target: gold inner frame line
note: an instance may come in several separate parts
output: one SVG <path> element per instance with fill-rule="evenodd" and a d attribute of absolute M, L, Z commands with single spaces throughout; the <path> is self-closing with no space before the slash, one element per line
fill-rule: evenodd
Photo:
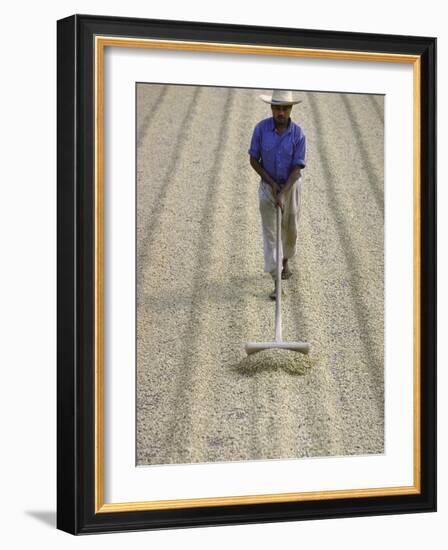
<path fill-rule="evenodd" d="M 95 180 L 94 184 L 95 204 L 94 236 L 95 240 L 94 315 L 95 336 L 94 340 L 95 398 L 94 444 L 95 452 L 95 488 L 94 503 L 95 513 L 191 508 L 198 507 L 304 501 L 419 494 L 421 490 L 421 430 L 420 421 L 421 399 L 420 371 L 421 366 L 420 317 L 421 222 L 420 203 L 421 188 L 420 157 L 421 99 L 420 95 L 421 75 L 421 56 L 388 53 L 262 46 L 247 44 L 233 44 L 189 41 L 125 38 L 110 36 L 96 36 L 94 45 L 95 65 L 95 120 Z M 413 297 L 414 301 L 413 316 L 414 347 L 413 352 L 413 384 L 414 462 L 412 486 L 372 488 L 291 493 L 270 494 L 119 503 L 104 503 L 104 496 L 104 51 L 106 47 L 143 48 L 214 53 L 228 53 L 359 61 L 405 63 L 413 65 L 413 216 Z"/>

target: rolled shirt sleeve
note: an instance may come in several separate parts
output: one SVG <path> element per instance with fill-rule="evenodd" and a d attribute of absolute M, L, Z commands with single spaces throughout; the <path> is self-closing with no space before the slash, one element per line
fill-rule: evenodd
<path fill-rule="evenodd" d="M 261 158 L 261 133 L 260 126 L 261 125 L 257 124 L 254 129 L 250 145 L 248 152 L 251 157 L 253 157 L 258 160 Z"/>
<path fill-rule="evenodd" d="M 303 132 L 301 132 L 298 140 L 294 148 L 294 152 L 292 162 L 292 166 L 298 166 L 302 168 L 306 167 L 306 138 Z"/>

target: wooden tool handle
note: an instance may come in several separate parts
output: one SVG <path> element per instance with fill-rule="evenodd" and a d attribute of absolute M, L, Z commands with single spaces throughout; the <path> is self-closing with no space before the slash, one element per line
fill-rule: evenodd
<path fill-rule="evenodd" d="M 275 342 L 282 342 L 282 331 L 281 308 L 281 299 L 282 295 L 281 288 L 282 258 L 280 253 L 281 245 L 281 230 L 282 212 L 281 207 L 277 205 L 277 209 L 276 213 L 277 217 L 277 228 L 276 251 L 277 270 L 276 279 L 276 298 L 275 321 Z"/>

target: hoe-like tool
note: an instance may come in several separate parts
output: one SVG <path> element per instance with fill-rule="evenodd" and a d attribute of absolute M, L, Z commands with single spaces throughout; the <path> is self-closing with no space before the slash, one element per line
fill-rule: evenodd
<path fill-rule="evenodd" d="M 275 340 L 270 342 L 250 342 L 246 343 L 245 348 L 247 355 L 264 350 L 271 349 L 285 349 L 300 352 L 306 354 L 309 352 L 310 346 L 308 342 L 286 342 L 282 340 L 281 302 L 282 293 L 281 286 L 282 259 L 280 254 L 281 234 L 281 225 L 282 211 L 280 206 L 277 206 L 277 227 L 276 250 L 277 267 L 276 280 L 276 296 L 275 319 Z"/>

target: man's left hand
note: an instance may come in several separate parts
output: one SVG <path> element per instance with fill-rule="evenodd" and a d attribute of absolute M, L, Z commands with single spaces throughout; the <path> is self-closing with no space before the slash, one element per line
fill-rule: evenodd
<path fill-rule="evenodd" d="M 285 197 L 283 191 L 281 191 L 277 193 L 276 198 L 276 205 L 281 207 L 280 208 L 283 210 L 285 202 Z"/>

